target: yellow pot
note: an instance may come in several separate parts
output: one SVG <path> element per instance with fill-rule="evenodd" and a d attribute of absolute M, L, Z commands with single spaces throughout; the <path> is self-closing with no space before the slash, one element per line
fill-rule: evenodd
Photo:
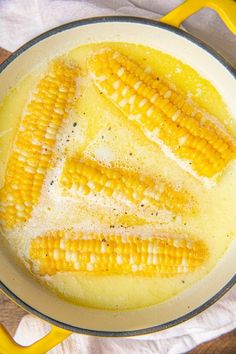
<path fill-rule="evenodd" d="M 235 269 L 236 265 L 236 241 L 232 245 L 217 265 L 207 276 L 196 284 L 179 295 L 161 304 L 142 309 L 119 312 L 99 310 L 77 306 L 58 297 L 35 281 L 12 257 L 5 247 L 2 237 L 0 241 L 0 287 L 14 301 L 26 310 L 53 324 L 51 331 L 48 335 L 29 347 L 22 347 L 15 343 L 4 328 L 0 326 L 0 354 L 27 353 L 44 353 L 66 338 L 73 332 L 102 336 L 127 336 L 144 334 L 165 329 L 178 324 L 190 318 L 204 310 L 220 298 L 236 281 Z M 170 54 L 190 65 L 212 83 L 225 99 L 227 105 L 231 108 L 235 105 L 236 89 L 235 80 L 236 72 L 223 58 L 203 43 L 177 27 L 191 14 L 206 6 L 214 8 L 232 31 L 236 34 L 236 3 L 232 0 L 188 0 L 179 7 L 164 17 L 159 22 L 146 19 L 130 17 L 103 17 L 81 20 L 66 24 L 51 30 L 41 35 L 27 43 L 8 58 L 0 67 L 0 100 L 12 85 L 47 57 L 51 58 L 74 47 L 93 42 L 110 41 L 120 41 L 143 44 Z"/>

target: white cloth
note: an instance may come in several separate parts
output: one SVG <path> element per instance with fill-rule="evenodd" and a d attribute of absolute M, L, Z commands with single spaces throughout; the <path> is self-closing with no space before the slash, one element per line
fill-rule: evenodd
<path fill-rule="evenodd" d="M 180 354 L 185 353 L 201 343 L 215 338 L 223 334 L 236 328 L 236 288 L 232 288 L 224 297 L 201 314 L 175 327 L 159 332 L 144 336 L 125 338 L 102 338 L 76 334 L 72 335 L 61 344 L 48 352 L 51 354 Z M 47 333 L 50 327 L 48 324 L 33 316 L 28 315 L 22 319 L 15 335 L 15 340 L 23 345 L 28 345 L 37 340 Z"/>
<path fill-rule="evenodd" d="M 102 0 L 0 0 L 0 46 L 11 51 L 16 49 L 28 40 L 49 29 L 64 23 L 78 19 L 96 16 L 109 15 L 130 15 L 158 19 L 161 15 L 165 14 L 183 2 L 183 0 Z M 224 55 L 236 66 L 236 37 L 227 28 L 213 10 L 207 9 L 203 9 L 189 18 L 185 23 L 185 29 L 195 35 L 209 44 Z"/>
<path fill-rule="evenodd" d="M 106 15 L 130 15 L 146 17 L 156 19 L 180 4 L 182 0 L 171 0 L 167 1 L 159 0 L 79 0 L 0 0 L 0 46 L 11 51 L 15 50 L 26 41 L 48 29 L 69 21 L 88 17 Z M 190 350 L 202 342 L 207 341 L 236 328 L 236 288 L 234 288 L 217 303 L 203 313 L 188 321 L 173 328 L 151 335 L 129 338 L 99 338 L 74 334 L 61 344 L 49 352 L 52 354 L 135 354 L 147 354 L 151 353 L 170 354 L 184 353 Z M 224 55 L 231 62 L 236 65 L 236 37 L 226 27 L 212 10 L 204 9 L 187 20 L 184 25 L 185 29 L 204 40 Z M 21 322 L 14 338 L 23 345 L 27 345 L 46 334 L 49 327 L 46 323 L 28 314 Z"/>

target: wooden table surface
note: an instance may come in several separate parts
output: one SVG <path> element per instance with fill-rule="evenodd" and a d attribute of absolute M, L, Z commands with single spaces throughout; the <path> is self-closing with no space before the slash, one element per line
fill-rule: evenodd
<path fill-rule="evenodd" d="M 209 342 L 203 344 L 199 346 L 190 352 L 188 353 L 195 354 L 236 354 L 236 330 L 233 331 L 222 336 L 216 339 Z M 8 330 L 13 336 L 20 320 L 26 313 L 25 311 L 20 308 L 7 298 L 4 294 L 0 293 L 0 321 Z M 0 63 L 8 57 L 10 53 L 0 48 Z M 103 354 L 108 354 L 107 352 Z"/>

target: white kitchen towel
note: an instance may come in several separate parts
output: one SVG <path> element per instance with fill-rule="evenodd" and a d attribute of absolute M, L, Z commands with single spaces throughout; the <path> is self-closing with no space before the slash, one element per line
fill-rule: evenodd
<path fill-rule="evenodd" d="M 232 288 L 224 297 L 201 314 L 175 327 L 159 332 L 143 336 L 124 338 L 102 338 L 89 336 L 85 335 L 73 334 L 61 344 L 48 352 L 51 354 L 180 354 L 185 353 L 192 349 L 201 343 L 215 338 L 223 334 L 236 328 L 236 288 Z M 28 345 L 42 337 L 50 330 L 50 325 L 33 316 L 28 315 L 22 319 L 15 335 L 15 340 L 23 345 Z"/>
<path fill-rule="evenodd" d="M 97 0 L 0 0 L 0 47 L 13 51 L 25 42 L 46 30 L 69 21 L 88 17 L 106 15 L 131 15 L 157 19 L 181 3 L 181 0 Z M 158 333 L 144 336 L 129 338 L 99 338 L 74 334 L 50 352 L 52 354 L 148 354 L 172 354 L 185 353 L 201 343 L 207 341 L 236 328 L 236 288 L 234 288 L 218 302 L 203 313 L 180 325 Z M 194 15 L 183 24 L 185 29 L 206 42 L 223 54 L 232 63 L 236 66 L 236 37 L 226 27 L 215 13 L 209 9 L 205 9 Z M 23 318 L 16 332 L 15 339 L 23 345 L 28 345 L 43 336 L 49 329 L 49 325 L 33 316 L 29 315 Z"/>
<path fill-rule="evenodd" d="M 128 15 L 145 17 L 153 19 L 158 19 L 162 15 L 166 13 L 183 2 L 183 0 L 89 0 L 0 0 L 0 47 L 13 51 L 30 39 L 43 32 L 51 28 L 67 22 L 89 17 L 107 15 Z M 206 42 L 223 54 L 230 61 L 236 65 L 236 37 L 231 33 L 213 10 L 207 9 L 203 9 L 189 18 L 184 25 L 185 29 Z"/>

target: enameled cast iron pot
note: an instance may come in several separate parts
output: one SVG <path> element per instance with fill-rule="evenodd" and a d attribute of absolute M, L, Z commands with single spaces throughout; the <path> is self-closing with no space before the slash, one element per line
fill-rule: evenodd
<path fill-rule="evenodd" d="M 124 336 L 139 335 L 166 329 L 188 319 L 204 310 L 216 301 L 235 284 L 236 280 L 236 242 L 232 243 L 229 249 L 214 269 L 207 276 L 192 287 L 179 295 L 161 304 L 142 309 L 120 312 L 99 310 L 77 306 L 61 299 L 35 281 L 17 262 L 10 254 L 0 238 L 0 269 L 1 289 L 14 301 L 26 310 L 51 323 L 53 328 L 48 335 L 29 347 L 22 347 L 14 342 L 4 328 L 0 325 L 0 353 L 44 353 L 67 337 L 73 332 L 102 336 Z M 236 71 L 220 56 L 201 42 L 184 31 L 177 28 L 188 16 L 205 6 L 214 8 L 232 31 L 236 34 L 236 2 L 232 0 L 189 0 L 157 22 L 146 19 L 130 17 L 104 17 L 81 20 L 66 24 L 51 30 L 25 44 L 7 59 L 0 67 L 0 102 L 9 88 L 46 58 L 51 58 L 74 47 L 89 43 L 107 41 L 119 41 L 144 44 L 170 54 L 188 64 L 201 73 L 206 79 L 210 80 L 223 97 L 227 105 L 236 116 Z"/>

